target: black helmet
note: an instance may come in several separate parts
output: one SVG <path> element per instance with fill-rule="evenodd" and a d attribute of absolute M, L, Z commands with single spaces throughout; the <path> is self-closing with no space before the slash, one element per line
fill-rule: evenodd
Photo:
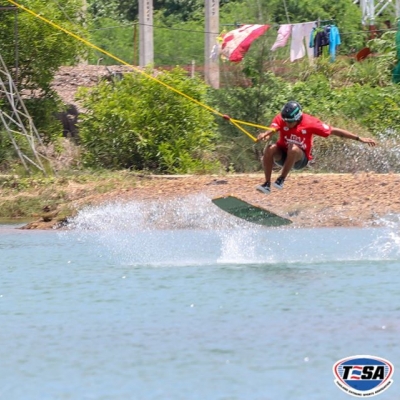
<path fill-rule="evenodd" d="M 302 112 L 301 107 L 299 103 L 295 101 L 290 101 L 284 105 L 281 111 L 281 115 L 283 120 L 289 122 L 295 122 L 300 120 L 302 116 Z"/>

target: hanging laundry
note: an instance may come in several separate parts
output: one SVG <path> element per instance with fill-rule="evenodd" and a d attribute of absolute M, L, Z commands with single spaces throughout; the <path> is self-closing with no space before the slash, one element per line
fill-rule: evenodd
<path fill-rule="evenodd" d="M 322 55 L 323 53 L 323 47 L 325 46 L 329 46 L 330 40 L 329 41 L 330 30 L 330 26 L 326 26 L 322 27 L 318 27 L 314 28 L 312 33 L 310 34 L 315 36 L 314 37 L 314 46 L 313 44 L 314 57 L 318 57 Z"/>
<path fill-rule="evenodd" d="M 283 24 L 285 25 L 281 25 L 278 31 L 277 39 L 271 48 L 271 51 L 275 51 L 276 49 L 280 47 L 284 47 L 287 43 L 292 31 L 292 25 L 288 24 Z"/>
<path fill-rule="evenodd" d="M 221 47 L 221 56 L 233 62 L 240 62 L 251 46 L 252 42 L 268 30 L 270 26 L 268 25 L 244 25 L 238 29 L 231 31 L 224 35 Z"/>
<path fill-rule="evenodd" d="M 216 39 L 216 41 L 211 51 L 210 55 L 210 59 L 214 61 L 216 61 L 217 60 L 219 55 L 220 55 L 221 46 L 223 41 L 224 36 L 226 35 L 227 31 L 224 29 L 218 36 Z"/>
<path fill-rule="evenodd" d="M 302 58 L 307 54 L 310 59 L 313 58 L 313 49 L 310 49 L 309 45 L 309 41 L 310 35 L 315 25 L 315 21 L 306 23 L 294 24 L 292 27 L 292 35 L 290 53 L 290 59 L 292 62 L 298 59 Z M 304 44 L 307 43 L 307 45 Z"/>
<path fill-rule="evenodd" d="M 219 44 L 214 44 L 214 45 L 211 51 L 210 56 L 209 58 L 214 61 L 216 61 L 218 59 L 219 53 L 219 48 L 220 48 Z"/>
<path fill-rule="evenodd" d="M 331 25 L 330 33 L 329 38 L 329 53 L 331 57 L 331 61 L 335 61 L 337 48 L 341 43 L 341 40 L 339 30 L 335 25 Z"/>
<path fill-rule="evenodd" d="M 322 55 L 331 56 L 331 61 L 335 61 L 337 46 L 341 44 L 340 36 L 338 28 L 334 25 L 329 24 L 331 25 L 319 26 L 314 27 L 310 35 L 310 48 L 313 48 L 314 54 L 315 57 L 319 57 Z"/>

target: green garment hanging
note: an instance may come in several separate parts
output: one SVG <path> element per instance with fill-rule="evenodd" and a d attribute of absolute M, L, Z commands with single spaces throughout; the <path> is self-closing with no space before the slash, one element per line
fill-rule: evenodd
<path fill-rule="evenodd" d="M 397 31 L 395 39 L 396 41 L 397 62 L 397 64 L 393 70 L 392 73 L 392 81 L 395 83 L 400 83 L 400 21 L 398 21 Z"/>

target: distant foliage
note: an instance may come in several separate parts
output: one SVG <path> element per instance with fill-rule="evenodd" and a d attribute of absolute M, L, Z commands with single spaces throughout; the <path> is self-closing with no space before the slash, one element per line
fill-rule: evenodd
<path fill-rule="evenodd" d="M 160 173 L 195 173 L 215 171 L 220 167 L 213 154 L 215 140 L 217 136 L 214 118 L 210 112 L 166 87 L 168 85 L 200 102 L 204 101 L 207 86 L 198 79 L 187 79 L 185 71 L 176 67 L 173 71 L 157 73 L 157 78 L 162 84 L 140 73 L 126 74 L 122 80 L 113 82 L 102 82 L 96 88 L 83 90 L 81 96 L 84 107 L 89 111 L 81 117 L 80 134 L 83 150 L 83 164 L 92 167 L 102 167 L 114 169 L 127 168 L 138 170 L 149 170 Z M 149 69 L 146 74 L 150 75 L 155 72 Z"/>
<path fill-rule="evenodd" d="M 96 45 L 96 46 L 129 64 L 137 64 L 139 59 L 137 42 L 135 46 L 135 28 L 133 25 L 126 22 L 118 23 L 113 19 L 105 16 L 106 17 L 99 17 L 92 21 L 90 32 L 90 41 Z M 113 58 L 108 56 L 103 53 L 96 50 L 91 50 L 89 53 L 89 63 L 93 65 L 99 64 L 104 65 L 115 65 L 119 63 Z M 138 38 L 139 32 L 138 27 L 136 27 L 136 33 Z"/>
<path fill-rule="evenodd" d="M 79 56 L 84 54 L 84 45 L 68 35 L 23 11 L 18 11 L 18 38 L 15 37 L 16 29 L 14 12 L 8 11 L 0 11 L 0 40 L 1 54 L 9 69 L 14 71 L 18 59 L 18 85 L 26 90 L 41 90 L 46 93 L 50 91 L 50 84 L 58 68 L 63 65 L 73 64 L 79 60 Z M 61 9 L 53 4 L 50 8 L 47 0 L 26 0 L 23 5 L 59 25 L 74 32 L 79 28 L 79 34 L 84 35 L 85 31 L 83 27 L 78 27 L 83 21 L 82 0 L 69 0 L 63 3 L 63 8 Z M 16 39 L 18 46 L 16 50 Z"/>
<path fill-rule="evenodd" d="M 0 172 L 2 172 L 7 171 L 11 164 L 13 159 L 15 156 L 14 149 L 11 142 L 10 138 L 8 134 L 5 130 L 0 130 Z"/>
<path fill-rule="evenodd" d="M 365 127 L 375 135 L 382 134 L 400 136 L 400 86 L 396 85 L 391 85 L 383 88 L 373 87 L 369 85 L 356 85 L 341 90 L 337 95 L 339 109 L 342 114 L 357 121 L 360 125 Z"/>
<path fill-rule="evenodd" d="M 138 1 L 126 0 L 87 0 L 91 14 L 96 18 L 107 16 L 109 17 L 127 21 L 133 21 L 138 19 L 139 6 Z M 176 20 L 185 21 L 197 17 L 204 6 L 204 0 L 153 0 L 153 7 L 155 11 L 161 11 L 162 15 L 166 17 L 173 15 L 178 19 Z M 220 6 L 221 7 L 229 3 L 239 2 L 241 0 L 219 0 Z"/>
<path fill-rule="evenodd" d="M 235 86 L 218 89 L 209 89 L 208 101 L 214 108 L 236 120 L 267 126 L 275 114 L 279 111 L 283 104 L 290 95 L 290 85 L 286 82 L 270 73 L 257 73 L 248 61 L 246 74 L 252 82 L 252 86 L 244 87 Z M 260 170 L 260 158 L 262 154 L 262 145 L 252 143 L 251 139 L 235 126 L 221 117 L 218 122 L 221 139 L 218 144 L 218 154 L 227 169 L 232 169 L 237 172 L 245 172 Z M 260 129 L 250 127 L 242 125 L 250 135 L 256 137 Z"/>

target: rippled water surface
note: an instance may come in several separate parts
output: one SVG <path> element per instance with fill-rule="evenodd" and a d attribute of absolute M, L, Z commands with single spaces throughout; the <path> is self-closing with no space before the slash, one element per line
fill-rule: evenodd
<path fill-rule="evenodd" d="M 386 358 L 395 365 L 394 383 L 379 399 L 395 399 L 400 391 L 395 369 L 400 365 L 400 248 L 399 221 L 397 216 L 387 217 L 382 228 L 348 229 L 266 229 L 235 220 L 198 197 L 174 203 L 112 204 L 84 210 L 75 218 L 70 231 L 24 231 L 8 225 L 0 226 L 1 273 L 0 304 L 0 399 L 49 399 L 232 400 L 341 399 L 350 398 L 335 386 L 332 366 L 338 360 L 351 355 L 368 354 Z"/>

